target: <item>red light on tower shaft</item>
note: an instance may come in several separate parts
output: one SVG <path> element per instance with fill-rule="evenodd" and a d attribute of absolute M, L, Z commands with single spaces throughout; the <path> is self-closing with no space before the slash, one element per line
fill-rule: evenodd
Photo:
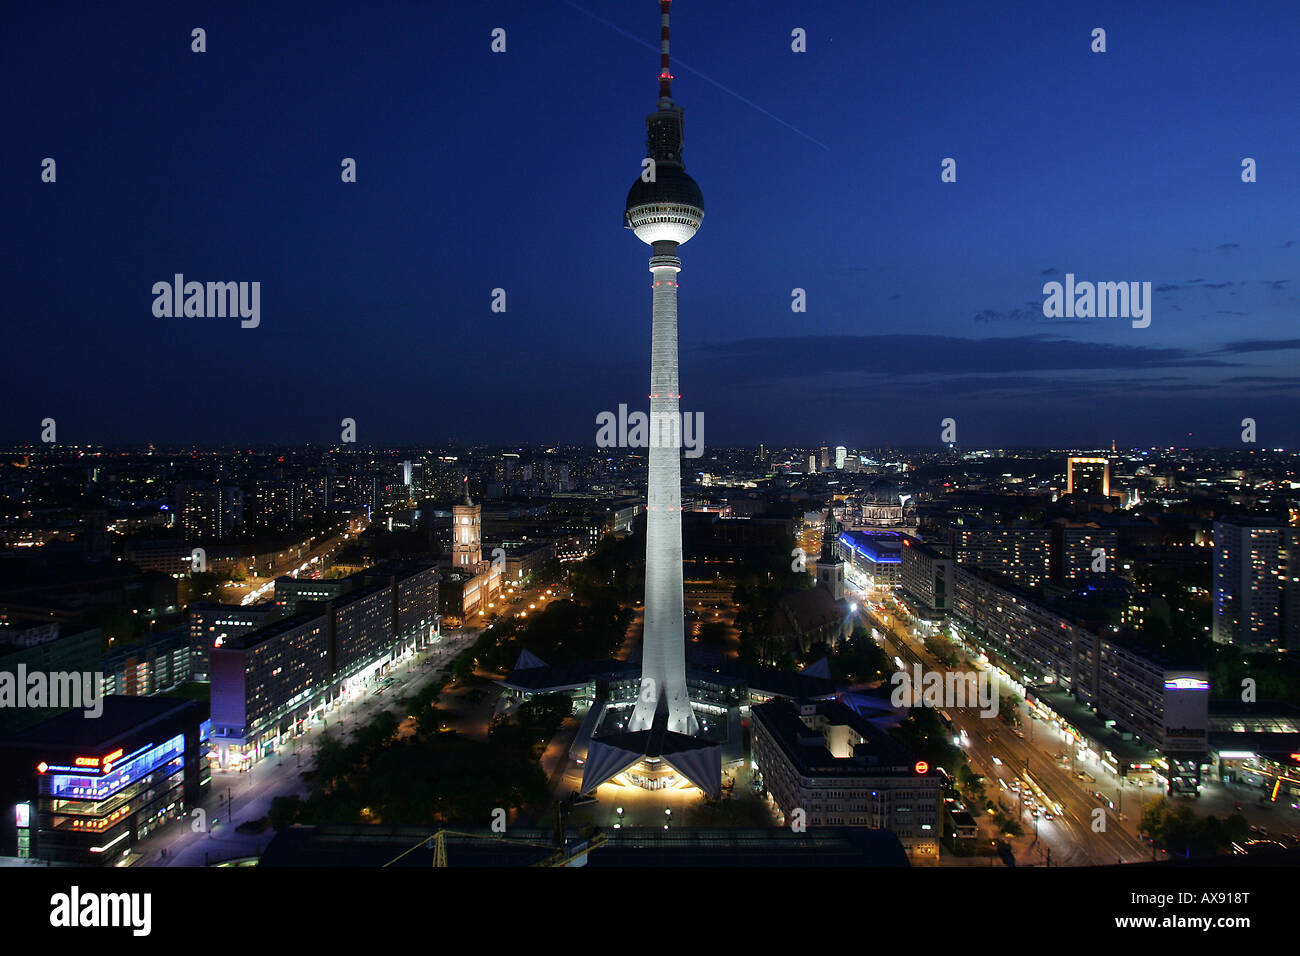
<path fill-rule="evenodd" d="M 929 769 L 929 765 L 926 761 L 923 760 L 917 761 L 913 768 L 918 775 L 923 775 L 927 773 Z"/>

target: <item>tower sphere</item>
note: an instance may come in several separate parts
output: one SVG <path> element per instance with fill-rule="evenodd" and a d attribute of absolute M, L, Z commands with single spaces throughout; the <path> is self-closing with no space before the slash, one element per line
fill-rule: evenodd
<path fill-rule="evenodd" d="M 637 238 L 648 244 L 665 241 L 681 244 L 692 238 L 700 226 L 704 215 L 703 199 L 700 188 L 681 166 L 671 163 L 659 163 L 656 167 L 656 182 L 646 182 L 638 178 L 629 191 L 625 211 L 626 224 L 633 229 Z"/>

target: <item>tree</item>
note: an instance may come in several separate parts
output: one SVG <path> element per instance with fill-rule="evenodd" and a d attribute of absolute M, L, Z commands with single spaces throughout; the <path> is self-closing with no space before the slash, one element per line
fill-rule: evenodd
<path fill-rule="evenodd" d="M 1001 693 L 999 697 L 999 717 L 1013 727 L 1018 727 L 1021 721 L 1018 709 L 1023 700 L 1015 693 Z"/>

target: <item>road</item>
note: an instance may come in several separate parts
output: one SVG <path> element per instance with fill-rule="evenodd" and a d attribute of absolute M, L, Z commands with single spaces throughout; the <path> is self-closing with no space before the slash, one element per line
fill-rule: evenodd
<path fill-rule="evenodd" d="M 309 788 L 300 775 L 311 767 L 312 749 L 326 732 L 347 737 L 382 710 L 392 709 L 399 698 L 418 693 L 454 655 L 477 639 L 479 628 L 445 630 L 442 643 L 431 646 L 395 665 L 389 673 L 395 680 L 384 692 L 355 696 L 326 712 L 324 723 L 315 723 L 283 750 L 258 762 L 249 771 L 213 771 L 211 783 L 198 808 L 189 808 L 184 819 L 171 823 L 133 847 L 133 865 L 200 866 L 238 856 L 256 856 L 275 834 L 269 828 L 260 833 L 240 833 L 235 829 L 240 823 L 265 818 L 275 796 L 308 796 Z M 208 825 L 197 831 L 194 809 L 202 809 Z M 227 805 L 227 792 L 234 803 Z"/>
<path fill-rule="evenodd" d="M 364 520 L 356 519 L 349 523 L 349 529 L 322 540 L 301 555 L 288 557 L 264 575 L 255 575 L 240 583 L 219 587 L 214 598 L 224 603 L 237 603 L 245 605 L 256 603 L 260 598 L 269 597 L 277 577 L 285 575 L 316 562 L 319 571 L 323 571 L 330 566 L 330 559 L 340 550 L 355 539 L 360 530 L 365 528 Z"/>
<path fill-rule="evenodd" d="M 1104 769 L 1095 764 L 1084 768 L 1103 784 L 1083 783 L 1053 757 L 1059 753 L 1073 754 L 1073 745 L 1051 725 L 1030 716 L 1027 708 L 1021 708 L 1026 728 L 1032 725 L 1032 736 L 1018 733 L 997 717 L 983 718 L 978 708 L 945 708 L 959 731 L 966 731 L 963 745 L 973 769 L 985 777 L 987 796 L 996 802 L 1000 800 L 1018 810 L 1024 805 L 1008 787 L 1018 779 L 1023 787 L 1026 768 L 1031 778 L 1061 810 L 1050 822 L 1043 817 L 1036 821 L 1027 810 L 1019 816 L 1029 838 L 1017 847 L 1018 856 L 1028 851 L 1030 863 L 1046 862 L 1049 847 L 1051 865 L 1093 865 L 1150 860 L 1151 848 L 1135 834 L 1141 798 L 1153 792 L 1107 779 Z M 908 671 L 917 662 L 924 670 L 945 673 L 949 670 L 926 651 L 920 639 L 899 620 L 897 606 L 886 603 L 883 614 L 875 609 L 883 595 L 855 593 L 864 617 L 883 634 L 886 652 L 903 660 Z M 1114 810 L 1092 796 L 1094 789 L 1109 793 L 1112 802 L 1119 798 Z M 1104 809 L 1105 830 L 1093 831 L 1095 809 Z M 1008 785 L 1003 789 L 999 777 Z M 1127 815 L 1120 817 L 1121 806 Z"/>

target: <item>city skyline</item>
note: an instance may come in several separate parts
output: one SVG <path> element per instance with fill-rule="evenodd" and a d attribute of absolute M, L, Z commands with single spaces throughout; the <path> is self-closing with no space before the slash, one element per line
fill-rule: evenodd
<path fill-rule="evenodd" d="M 75 26 L 41 11 L 17 10 L 2 68 L 11 88 L 45 77 L 11 112 L 12 149 L 2 158 L 13 226 L 6 247 L 10 349 L 26 357 L 5 378 L 2 442 L 32 442 L 49 416 L 66 443 L 335 443 L 345 416 L 365 443 L 584 442 L 601 412 L 641 400 L 634 386 L 649 333 L 636 313 L 636 255 L 608 236 L 607 197 L 638 172 L 616 136 L 645 71 L 644 15 L 565 2 L 546 14 L 526 5 L 341 15 L 304 29 L 291 11 L 238 9 L 169 15 L 86 10 Z M 759 2 L 740 19 L 729 8 L 687 4 L 679 71 L 693 79 L 692 121 L 712 131 L 691 146 L 720 225 L 692 248 L 697 270 L 718 280 L 689 290 L 680 360 L 685 406 L 707 418 L 710 439 L 727 444 L 794 444 L 807 434 L 810 408 L 841 444 L 924 446 L 953 417 L 960 446 L 1233 444 L 1246 416 L 1257 420 L 1262 448 L 1300 445 L 1293 403 L 1297 185 L 1287 166 L 1300 137 L 1279 96 L 1298 28 L 1279 3 L 1252 14 L 1193 7 L 1173 27 L 1161 14 L 1114 7 L 1041 11 L 1012 22 L 957 8 L 928 23 L 901 9 L 805 11 Z M 1151 324 L 1043 316 L 1044 284 L 1079 281 L 1152 283 Z M 152 286 L 179 273 L 200 282 L 261 282 L 260 321 L 154 316 Z M 554 240 L 557 221 L 574 257 L 560 272 L 531 245 Z M 779 269 L 767 235 L 776 216 L 783 232 Z M 206 29 L 206 53 L 190 52 L 193 27 Z M 1241 182 L 1243 158 L 1258 163 L 1258 182 Z M 57 181 L 41 182 L 43 157 L 57 160 Z M 1091 52 L 1094 28 L 1107 29 L 1107 52 Z M 356 183 L 340 181 L 343 159 L 356 159 Z M 807 312 L 791 312 L 793 289 L 805 290 Z M 956 182 L 940 180 L 947 157 L 956 158 Z M 505 290 L 506 312 L 492 312 L 493 289 Z M 793 30 L 805 31 L 807 53 L 793 52 Z M 495 28 L 505 29 L 505 52 L 491 52 Z"/>
<path fill-rule="evenodd" d="M 438 926 L 439 904 L 478 941 L 569 929 L 583 878 L 537 879 L 518 908 L 506 869 L 595 867 L 644 885 L 700 874 L 732 899 L 664 889 L 655 898 L 764 944 L 754 903 L 858 884 L 848 869 L 888 871 L 869 895 L 925 939 L 987 883 L 1013 926 L 1096 937 L 1117 929 L 1258 929 L 1287 912 L 1277 869 L 1300 865 L 1300 156 L 1300 20 L 1292 3 L 813 3 L 659 0 L 458 3 L 98 5 L 75 1 L 7 9 L 0 37 L 0 81 L 10 90 L 0 157 L 5 367 L 0 389 L 0 872 L 11 873 L 6 923 L 19 937 L 72 928 L 181 941 L 199 927 L 329 943 Z M 623 889 L 579 907 L 582 939 L 627 935 Z M 677 928 L 665 912 L 641 936 Z"/>

